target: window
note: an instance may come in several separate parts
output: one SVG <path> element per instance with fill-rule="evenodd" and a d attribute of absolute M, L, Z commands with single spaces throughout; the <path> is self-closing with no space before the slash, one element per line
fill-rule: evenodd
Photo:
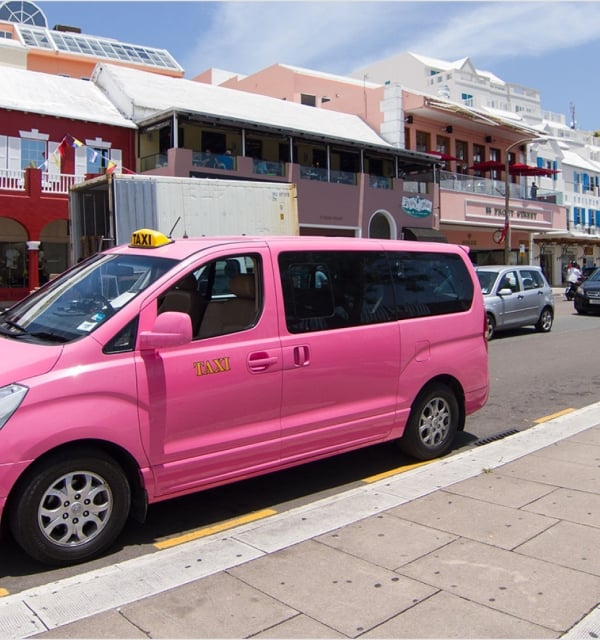
<path fill-rule="evenodd" d="M 411 318 L 460 312 L 468 310 L 471 306 L 474 294 L 473 283 L 466 267 L 461 258 L 454 254 L 415 252 L 395 252 L 390 255 L 396 301 L 396 314 L 398 319 Z"/>
<path fill-rule="evenodd" d="M 301 104 L 314 107 L 316 106 L 316 96 L 307 94 L 301 94 Z"/>
<path fill-rule="evenodd" d="M 327 330 L 394 321 L 403 319 L 465 311 L 470 308 L 474 293 L 473 283 L 460 256 L 452 254 L 415 252 L 318 251 L 314 252 L 286 252 L 278 256 L 287 327 L 291 334 Z"/>
<path fill-rule="evenodd" d="M 436 151 L 446 154 L 450 154 L 450 141 L 448 137 L 438 135 L 436 138 Z"/>
<path fill-rule="evenodd" d="M 41 167 L 46 160 L 46 145 L 44 141 L 25 138 L 21 139 L 21 168 L 34 167 Z"/>
<path fill-rule="evenodd" d="M 431 149 L 430 144 L 430 135 L 428 132 L 418 131 L 416 133 L 416 151 L 422 152 L 426 152 Z"/>
<path fill-rule="evenodd" d="M 468 143 L 465 141 L 461 141 L 457 140 L 455 143 L 455 156 L 461 161 L 457 163 L 457 172 L 465 172 L 468 164 Z"/>
<path fill-rule="evenodd" d="M 225 258 L 219 258 L 186 275 L 158 299 L 158 313 L 169 311 L 177 311 L 187 313 L 191 319 L 194 339 L 212 337 L 242 331 L 255 325 L 262 309 L 262 272 L 259 255 L 232 255 Z"/>

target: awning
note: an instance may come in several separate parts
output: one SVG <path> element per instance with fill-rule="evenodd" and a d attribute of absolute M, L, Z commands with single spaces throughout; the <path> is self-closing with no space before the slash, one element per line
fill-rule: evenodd
<path fill-rule="evenodd" d="M 447 243 L 448 241 L 446 237 L 440 231 L 431 228 L 413 227 L 402 227 L 403 239 L 408 240 L 430 242 L 436 242 Z"/>
<path fill-rule="evenodd" d="M 492 170 L 500 171 L 504 170 L 505 166 L 503 162 L 495 161 L 486 161 L 477 163 L 467 168 L 470 170 L 483 171 L 494 171 Z"/>
<path fill-rule="evenodd" d="M 515 163 L 510 166 L 509 171 L 511 175 L 532 176 L 550 176 L 554 175 L 559 172 L 558 170 L 548 169 L 542 167 L 534 166 L 529 165 L 520 163 Z"/>
<path fill-rule="evenodd" d="M 442 160 L 447 162 L 456 161 L 460 161 L 460 159 L 456 157 L 446 153 L 438 151 L 431 150 L 426 153 L 437 156 Z"/>

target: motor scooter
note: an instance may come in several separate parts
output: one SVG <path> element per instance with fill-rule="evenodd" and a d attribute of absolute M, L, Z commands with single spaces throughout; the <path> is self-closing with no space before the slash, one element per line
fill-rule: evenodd
<path fill-rule="evenodd" d="M 565 297 L 567 301 L 573 301 L 577 290 L 583 281 L 580 277 L 576 282 L 569 282 L 566 288 L 565 293 Z"/>

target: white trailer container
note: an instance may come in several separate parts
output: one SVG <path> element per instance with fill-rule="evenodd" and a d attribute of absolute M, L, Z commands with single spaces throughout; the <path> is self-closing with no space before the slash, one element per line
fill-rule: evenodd
<path fill-rule="evenodd" d="M 73 262 L 101 249 L 128 242 L 133 231 L 142 228 L 158 229 L 171 237 L 230 235 L 298 235 L 297 191 L 294 184 L 273 182 L 117 174 L 97 177 L 72 187 L 69 202 Z"/>

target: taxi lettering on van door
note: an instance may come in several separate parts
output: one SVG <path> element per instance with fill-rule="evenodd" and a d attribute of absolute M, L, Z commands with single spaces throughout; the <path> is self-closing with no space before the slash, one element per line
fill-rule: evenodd
<path fill-rule="evenodd" d="M 196 376 L 201 376 L 231 371 L 230 362 L 230 357 L 223 357 L 211 360 L 194 362 L 193 365 L 196 371 Z"/>

